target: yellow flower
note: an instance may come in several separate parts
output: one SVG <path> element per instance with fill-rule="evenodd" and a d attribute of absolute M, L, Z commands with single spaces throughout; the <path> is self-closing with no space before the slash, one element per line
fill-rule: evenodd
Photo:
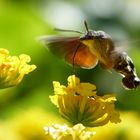
<path fill-rule="evenodd" d="M 45 136 L 43 128 L 45 124 L 50 125 L 55 121 L 56 122 L 60 123 L 60 120 L 53 114 L 49 112 L 46 112 L 44 109 L 36 107 L 32 107 L 34 108 L 26 109 L 26 111 L 22 111 L 17 114 L 13 119 L 9 120 L 7 124 L 8 124 L 9 129 L 13 131 L 12 132 L 16 134 L 20 139 L 17 140 L 49 140 L 47 139 L 46 138 L 46 134 Z M 12 140 L 11 139 L 8 139 L 8 140 Z M 12 139 L 13 140 L 15 140 L 16 139 Z M 4 138 L 3 140 L 5 140 Z"/>
<path fill-rule="evenodd" d="M 9 55 L 9 51 L 5 49 L 1 48 L 0 49 L 0 88 L 5 88 L 15 86 L 19 84 L 23 78 L 25 74 L 27 74 L 35 69 L 37 67 L 34 65 L 30 65 L 26 63 L 29 63 L 31 60 L 30 56 L 29 56 L 25 54 L 22 54 L 18 56 L 20 57 L 15 56 L 11 56 Z"/>
<path fill-rule="evenodd" d="M 54 125 L 46 127 L 44 127 L 45 133 L 46 131 L 46 138 L 49 140 L 90 140 L 94 139 L 94 135 L 97 133 L 93 131 L 87 131 L 85 127 L 81 124 L 78 124 L 72 127 L 73 128 L 66 126 L 68 125 L 63 125 L 63 126 L 58 124 L 54 124 Z"/>
<path fill-rule="evenodd" d="M 96 131 L 96 135 L 95 135 L 93 140 L 140 140 L 140 134 L 139 129 L 140 131 L 140 124 L 139 126 L 140 122 L 139 115 L 133 112 L 120 112 L 122 121 L 118 125 L 108 124 L 102 127 L 98 127 L 94 128 L 94 131 Z"/>
<path fill-rule="evenodd" d="M 68 78 L 68 86 L 66 90 L 66 92 L 71 94 L 73 94 L 71 93 L 76 94 L 74 93 L 79 94 L 83 96 L 94 96 L 96 93 L 95 89 L 96 91 L 96 86 L 92 84 L 88 83 L 80 83 L 80 79 L 78 78 L 74 75 L 70 76 Z M 55 90 L 55 87 L 54 88 Z"/>
<path fill-rule="evenodd" d="M 80 79 L 78 78 L 74 75 L 68 77 L 68 86 L 61 85 L 59 84 L 61 83 L 53 81 L 54 90 L 54 94 L 56 95 L 50 96 L 50 98 L 53 104 L 57 106 L 62 117 L 66 119 L 73 124 L 81 123 L 85 126 L 93 127 L 97 126 L 101 126 L 107 124 L 109 121 L 113 123 L 116 123 L 120 122 L 119 113 L 115 110 L 114 103 L 116 100 L 115 96 L 111 95 L 98 96 L 96 93 L 96 86 L 92 84 L 88 83 L 80 83 Z"/>

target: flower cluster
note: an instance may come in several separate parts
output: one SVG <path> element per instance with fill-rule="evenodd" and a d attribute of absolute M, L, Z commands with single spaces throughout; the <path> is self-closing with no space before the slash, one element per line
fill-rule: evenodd
<path fill-rule="evenodd" d="M 53 125 L 48 127 L 44 127 L 44 129 L 46 133 L 46 138 L 49 140 L 91 140 L 93 139 L 95 134 L 97 133 L 93 131 L 88 131 L 85 129 L 87 128 L 82 125 L 83 124 L 78 124 L 72 127 L 68 127 L 67 125 L 62 125 L 64 126 L 56 124 L 55 124 Z"/>
<path fill-rule="evenodd" d="M 5 49 L 1 48 L 0 49 L 0 88 L 5 88 L 15 86 L 19 84 L 23 78 L 25 74 L 27 74 L 35 69 L 37 67 L 34 65 L 30 65 L 26 63 L 29 63 L 31 59 L 29 55 L 23 54 L 19 55 L 19 57 L 15 56 L 11 56 L 9 55 L 9 51 Z"/>
<path fill-rule="evenodd" d="M 108 123 L 109 122 L 113 123 L 117 123 L 120 122 L 120 117 L 119 113 L 115 110 L 115 106 L 114 104 L 116 100 L 115 96 L 111 94 L 106 95 L 102 96 L 98 96 L 97 93 L 96 87 L 94 84 L 88 83 L 84 83 L 80 82 L 80 79 L 74 75 L 72 75 L 68 77 L 68 85 L 66 86 L 62 85 L 58 82 L 54 81 L 53 83 L 54 89 L 54 93 L 55 95 L 49 97 L 54 105 L 56 105 L 59 110 L 59 112 L 63 118 L 64 118 L 73 124 L 73 127 L 69 127 L 66 125 L 61 125 L 55 124 L 44 128 L 46 133 L 46 138 L 50 140 L 65 140 L 63 139 L 72 140 L 90 140 L 94 139 L 95 133 L 95 131 L 89 131 L 88 127 L 95 127 L 104 125 Z M 0 88 L 6 88 L 18 85 L 21 81 L 23 78 L 25 74 L 27 74 L 35 69 L 37 67 L 34 65 L 30 65 L 27 63 L 29 63 L 31 59 L 28 55 L 22 54 L 18 56 L 20 57 L 14 56 L 10 56 L 8 50 L 1 48 L 0 49 Z M 28 134 L 29 131 L 28 131 L 24 133 L 23 129 L 18 129 L 21 133 L 22 136 L 26 138 L 32 139 L 32 135 L 31 138 Z M 40 133 L 39 135 L 35 135 L 35 137 L 40 137 Z M 24 120 L 23 118 L 23 123 L 20 124 L 24 126 Z"/>
<path fill-rule="evenodd" d="M 97 94 L 96 87 L 95 85 L 88 83 L 81 83 L 79 78 L 78 78 L 74 75 L 68 77 L 68 86 L 60 85 L 60 83 L 55 81 L 53 82 L 54 90 L 54 94 L 56 95 L 50 96 L 52 103 L 58 107 L 60 112 L 61 116 L 70 122 L 75 125 L 76 124 L 80 123 L 84 125 L 85 126 L 92 127 L 101 126 L 107 124 L 109 121 L 113 123 L 117 123 L 120 122 L 120 117 L 119 113 L 115 110 L 114 103 L 116 100 L 115 96 L 111 95 L 98 96 Z"/>

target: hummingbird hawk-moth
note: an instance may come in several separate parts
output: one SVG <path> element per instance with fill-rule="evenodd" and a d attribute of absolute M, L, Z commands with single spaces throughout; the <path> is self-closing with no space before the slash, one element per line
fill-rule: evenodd
<path fill-rule="evenodd" d="M 42 37 L 40 39 L 51 52 L 57 56 L 58 56 L 65 59 L 66 61 L 74 66 L 78 66 L 85 69 L 90 69 L 94 68 L 99 62 L 102 67 L 103 68 L 108 70 L 113 69 L 117 72 L 122 75 L 122 82 L 124 86 L 128 89 L 133 89 L 137 88 L 140 84 L 140 80 L 137 76 L 135 68 L 133 62 L 129 56 L 124 52 L 120 51 L 116 49 L 115 44 L 111 37 L 106 33 L 103 31 L 99 31 L 89 30 L 86 21 L 84 23 L 86 28 L 86 32 L 84 33 L 78 31 L 68 30 L 63 30 L 59 29 L 57 30 L 64 31 L 68 31 L 77 32 L 82 34 L 81 36 L 71 37 L 50 36 Z"/>

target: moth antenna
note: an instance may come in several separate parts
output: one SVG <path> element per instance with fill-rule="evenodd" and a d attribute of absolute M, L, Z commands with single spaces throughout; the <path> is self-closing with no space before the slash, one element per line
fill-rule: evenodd
<path fill-rule="evenodd" d="M 84 22 L 85 27 L 87 32 L 89 32 L 88 26 L 86 20 Z"/>
<path fill-rule="evenodd" d="M 81 34 L 83 34 L 83 32 L 78 31 L 74 30 L 70 30 L 64 29 L 54 28 L 54 30 L 64 32 L 75 32 Z"/>

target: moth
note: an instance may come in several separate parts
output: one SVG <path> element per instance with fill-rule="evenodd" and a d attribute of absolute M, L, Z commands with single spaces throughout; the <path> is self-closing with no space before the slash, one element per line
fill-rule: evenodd
<path fill-rule="evenodd" d="M 122 82 L 123 86 L 127 89 L 136 89 L 140 84 L 140 80 L 137 75 L 136 72 L 135 67 L 131 58 L 125 52 L 121 51 L 118 50 L 113 40 L 110 35 L 109 35 L 103 31 L 99 31 L 89 30 L 88 26 L 86 21 L 84 21 L 85 29 L 86 27 L 86 32 L 84 33 L 78 31 L 70 30 L 65 30 L 57 29 L 60 31 L 68 31 L 77 32 L 83 35 L 79 36 L 72 37 L 52 36 L 45 36 L 40 38 L 40 40 L 52 53 L 61 58 L 64 58 L 66 61 L 74 66 L 77 66 L 86 69 L 91 69 L 93 68 L 99 63 L 103 69 L 109 70 L 113 69 L 117 72 L 122 76 Z"/>

